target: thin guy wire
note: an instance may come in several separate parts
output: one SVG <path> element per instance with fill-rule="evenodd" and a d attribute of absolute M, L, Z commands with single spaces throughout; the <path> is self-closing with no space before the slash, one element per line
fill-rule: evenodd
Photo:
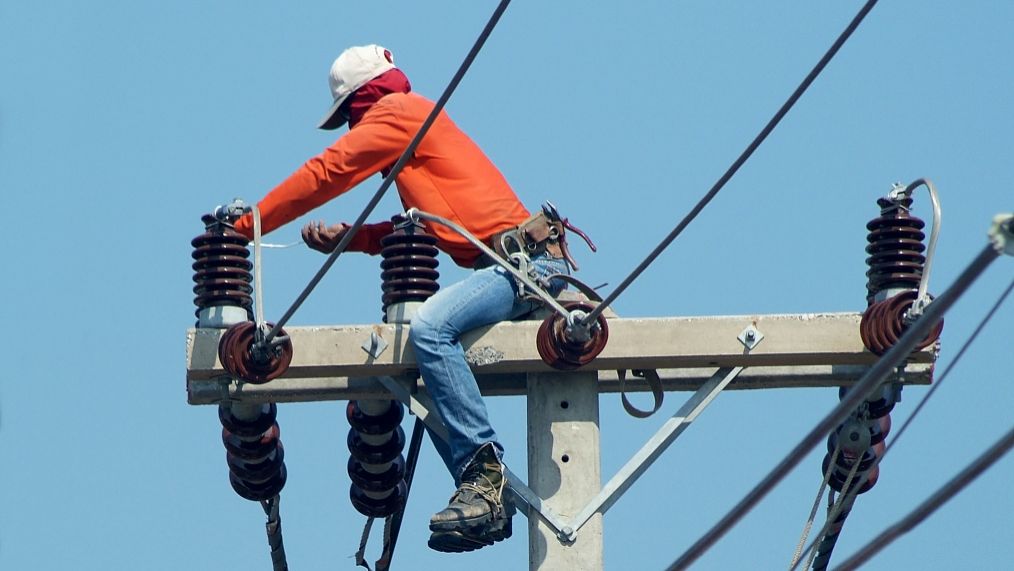
<path fill-rule="evenodd" d="M 1014 288 L 1014 279 L 1008 286 L 963 344 L 955 356 L 944 370 L 940 377 L 930 388 L 916 406 L 913 411 L 895 434 L 880 456 L 875 458 L 867 472 L 871 471 L 878 466 L 895 445 L 937 390 L 944 384 L 949 374 L 960 360 L 1003 303 Z M 828 518 L 821 530 L 812 543 L 806 548 L 805 553 L 815 549 L 820 541 L 829 529 L 831 524 L 837 517 L 839 510 L 829 510 Z M 854 498 L 858 492 L 858 487 L 854 490 L 844 488 Z M 794 571 L 799 563 L 790 567 L 789 571 Z"/>
<path fill-rule="evenodd" d="M 919 506 L 899 521 L 882 532 L 873 540 L 836 568 L 835 571 L 847 571 L 855 569 L 896 539 L 914 528 L 973 481 L 1007 453 L 1014 445 L 1014 427 L 987 450 Z"/>
<path fill-rule="evenodd" d="M 803 532 L 793 554 L 789 570 L 792 571 L 796 566 L 803 554 L 803 548 L 806 544 L 806 540 L 810 532 L 820 504 L 829 482 L 831 473 L 834 468 L 841 450 L 841 441 L 837 441 L 827 469 L 824 474 L 815 500 L 804 526 Z"/>
<path fill-rule="evenodd" d="M 282 317 L 272 328 L 265 338 L 264 343 L 269 343 L 278 333 L 302 304 L 349 244 L 408 161 L 423 138 L 440 113 L 494 28 L 511 0 L 502 0 L 499 4 L 454 76 L 415 136 L 401 155 L 374 195 L 354 223 L 348 230 L 320 269 Z"/>
<path fill-rule="evenodd" d="M 947 290 L 943 292 L 905 332 L 894 346 L 873 365 L 825 418 L 818 423 L 741 501 L 668 567 L 669 571 L 685 569 L 702 555 L 758 503 L 836 426 L 840 423 L 877 387 L 881 384 L 886 376 L 905 359 L 953 304 L 1000 254 L 989 243 L 961 273 Z"/>
<path fill-rule="evenodd" d="M 831 60 L 877 2 L 877 0 L 869 0 L 863 7 L 843 32 L 782 106 L 743 152 L 707 193 L 656 248 L 652 251 L 611 294 L 581 321 L 585 324 L 593 323 L 598 317 L 675 239 L 697 216 L 735 174 L 773 130 Z"/>

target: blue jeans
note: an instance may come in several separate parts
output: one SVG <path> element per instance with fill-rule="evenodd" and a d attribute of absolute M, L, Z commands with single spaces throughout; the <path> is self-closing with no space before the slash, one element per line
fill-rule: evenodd
<path fill-rule="evenodd" d="M 421 375 L 438 413 L 448 429 L 449 440 L 446 444 L 431 433 L 431 438 L 458 486 L 462 472 L 479 448 L 486 443 L 493 443 L 500 457 L 504 451 L 489 420 L 487 410 L 474 377 L 465 358 L 459 336 L 473 329 L 522 316 L 537 308 L 538 303 L 518 298 L 516 281 L 508 271 L 497 265 L 478 270 L 462 281 L 440 290 L 420 307 L 411 321 L 409 339 L 413 347 Z M 532 259 L 532 264 L 538 277 L 569 272 L 565 260 L 549 258 L 543 254 Z M 567 285 L 561 280 L 552 280 L 550 294 L 556 295 Z"/>

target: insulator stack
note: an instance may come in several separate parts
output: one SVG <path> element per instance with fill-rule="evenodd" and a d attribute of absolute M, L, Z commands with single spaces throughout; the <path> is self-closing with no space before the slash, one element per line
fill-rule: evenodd
<path fill-rule="evenodd" d="M 860 332 L 864 345 L 872 352 L 879 355 L 886 353 L 900 338 L 906 327 L 909 310 L 915 304 L 926 261 L 923 228 L 926 223 L 910 214 L 911 196 L 897 199 L 882 198 L 877 201 L 881 209 L 880 216 L 867 224 L 868 234 L 866 252 L 870 255 L 866 260 L 868 266 L 867 299 L 868 307 L 862 318 Z M 915 347 L 916 352 L 926 348 L 938 339 L 943 327 L 942 321 Z"/>
<path fill-rule="evenodd" d="M 225 446 L 230 482 L 233 488 L 241 497 L 253 501 L 264 501 L 277 496 L 285 485 L 287 475 L 284 463 L 284 450 L 279 438 L 279 427 L 276 421 L 277 408 L 274 403 L 258 405 L 235 405 L 219 404 L 219 418 L 223 426 L 222 437 Z"/>
<path fill-rule="evenodd" d="M 883 453 L 885 446 L 884 442 L 890 431 L 891 423 L 890 414 L 898 399 L 897 389 L 892 386 L 884 386 L 879 393 L 867 399 L 852 418 L 837 427 L 827 438 L 827 452 L 822 463 L 822 473 L 831 469 L 829 485 L 838 492 L 843 492 L 845 484 L 856 463 L 858 464 L 849 489 L 859 488 L 854 493 L 861 494 L 867 492 L 876 484 L 879 476 L 879 466 L 872 465 Z M 842 387 L 839 391 L 839 398 L 843 399 L 848 392 L 848 388 Z M 833 466 L 831 466 L 832 456 L 836 448 L 841 448 Z"/>
<path fill-rule="evenodd" d="M 924 221 L 910 214 L 911 197 L 895 201 L 882 197 L 877 203 L 881 208 L 881 215 L 867 224 L 868 233 L 866 252 L 870 255 L 866 260 L 868 267 L 867 300 L 869 306 L 880 298 L 889 297 L 901 291 L 918 289 L 923 272 L 926 259 L 923 253 L 925 249 L 923 242 L 925 235 L 922 231 L 925 225 Z"/>
<path fill-rule="evenodd" d="M 251 318 L 250 311 L 252 304 L 252 278 L 251 274 L 252 264 L 249 259 L 248 239 L 209 214 L 202 217 L 207 231 L 192 240 L 193 275 L 197 325 L 201 327 L 227 327 L 233 323 Z"/>
<path fill-rule="evenodd" d="M 395 231 L 381 239 L 383 308 L 385 322 L 401 321 L 392 314 L 408 305 L 420 303 L 424 301 L 439 289 L 438 279 L 436 237 L 426 233 L 421 224 L 406 222 L 403 218 L 394 217 Z"/>
<path fill-rule="evenodd" d="M 350 454 L 348 470 L 351 479 L 350 496 L 353 506 L 362 514 L 371 517 L 387 517 L 400 509 L 404 502 L 407 490 L 405 476 L 405 462 L 402 452 L 405 446 L 405 435 L 400 426 L 404 413 L 401 403 L 391 400 L 349 401 L 347 408 L 347 418 L 351 426 L 347 441 Z"/>
<path fill-rule="evenodd" d="M 597 326 L 590 329 L 588 340 L 576 340 L 567 335 L 567 319 L 557 313 L 553 313 L 543 321 L 538 331 L 536 340 L 538 352 L 545 363 L 558 370 L 572 370 L 591 362 L 604 348 L 608 340 L 608 326 L 604 315 L 598 315 Z M 583 302 L 565 302 L 563 307 L 571 312 L 578 310 L 589 313 L 595 308 L 591 305 Z"/>

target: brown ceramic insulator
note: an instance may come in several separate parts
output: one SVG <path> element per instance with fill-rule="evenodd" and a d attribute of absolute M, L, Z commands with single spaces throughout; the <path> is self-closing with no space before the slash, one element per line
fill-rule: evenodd
<path fill-rule="evenodd" d="M 608 326 L 605 318 L 600 314 L 597 320 L 598 327 L 591 330 L 591 336 L 588 341 L 582 342 L 569 339 L 566 335 L 566 318 L 555 313 L 545 319 L 538 330 L 536 339 L 538 352 L 545 363 L 558 370 L 572 370 L 591 362 L 604 348 L 608 340 Z M 594 309 L 590 304 L 579 302 L 568 302 L 563 304 L 568 311 L 579 310 L 590 312 Z"/>
<path fill-rule="evenodd" d="M 906 329 L 905 318 L 906 313 L 916 300 L 918 293 L 914 290 L 909 290 L 882 301 L 873 304 L 864 312 L 860 325 L 860 334 L 864 344 L 870 351 L 878 355 L 883 355 L 898 341 Z M 936 341 L 942 332 L 943 324 L 942 320 L 915 346 L 914 351 L 920 351 Z"/>
<path fill-rule="evenodd" d="M 284 374 L 287 370 L 292 358 L 293 352 L 292 343 L 288 340 L 272 348 L 266 360 L 262 361 L 255 359 L 251 351 L 255 340 L 256 325 L 252 322 L 248 321 L 235 324 L 229 328 L 220 340 L 218 350 L 219 358 L 224 368 L 234 377 L 254 384 L 263 384 Z M 284 329 L 279 331 L 278 339 L 286 336 Z M 269 328 L 274 325 L 268 322 Z"/>
<path fill-rule="evenodd" d="M 252 277 L 251 272 L 252 264 L 249 260 L 248 239 L 227 226 L 220 224 L 210 223 L 205 233 L 194 238 L 191 242 L 192 246 L 194 293 L 195 314 L 199 314 L 202 309 L 214 306 L 235 306 L 249 309 L 252 305 Z"/>
<path fill-rule="evenodd" d="M 439 276 L 437 255 L 439 251 L 435 245 L 437 241 L 435 237 L 426 233 L 421 227 L 409 226 L 397 230 L 381 239 L 382 273 L 382 307 L 386 317 L 387 307 L 393 304 L 405 302 L 424 301 L 434 294 L 439 288 L 438 280 Z"/>
<path fill-rule="evenodd" d="M 925 224 L 922 220 L 910 215 L 907 210 L 899 208 L 883 214 L 867 224 L 868 234 L 866 251 L 870 256 L 865 260 L 869 268 L 867 276 L 868 303 L 872 303 L 877 292 L 887 289 L 917 289 L 921 280 L 925 263 L 923 239 L 926 235 L 921 231 Z"/>

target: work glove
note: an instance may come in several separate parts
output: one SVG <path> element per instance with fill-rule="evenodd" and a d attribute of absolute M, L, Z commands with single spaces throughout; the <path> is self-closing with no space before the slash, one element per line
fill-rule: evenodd
<path fill-rule="evenodd" d="M 323 221 L 307 223 L 302 229 L 301 234 L 303 240 L 310 248 L 326 254 L 333 252 L 345 234 L 349 229 L 351 225 L 344 223 L 340 223 L 329 226 L 326 226 Z"/>

